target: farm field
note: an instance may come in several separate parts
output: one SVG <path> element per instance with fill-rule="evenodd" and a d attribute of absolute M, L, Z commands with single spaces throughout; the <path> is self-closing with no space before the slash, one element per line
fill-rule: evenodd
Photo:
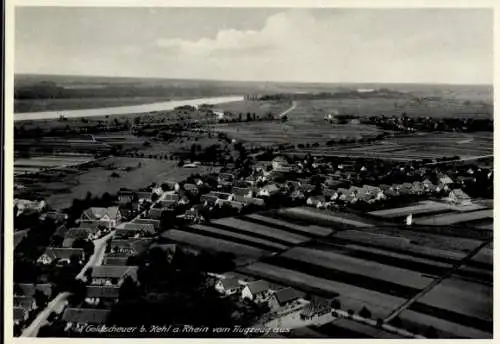
<path fill-rule="evenodd" d="M 326 296 L 333 297 L 337 296 L 342 305 L 342 309 L 351 309 L 356 312 L 360 311 L 364 305 L 371 310 L 373 317 L 383 317 L 389 314 L 391 310 L 395 308 L 405 301 L 405 299 L 374 291 L 361 288 L 324 278 L 320 278 L 306 273 L 293 270 L 264 263 L 258 262 L 239 269 L 237 271 L 245 274 L 276 282 L 284 285 L 288 285 L 303 291 Z"/>
<path fill-rule="evenodd" d="M 387 339 L 404 339 L 402 337 L 362 323 L 344 318 L 342 318 L 321 326 L 310 326 L 311 329 L 321 334 L 326 338 L 364 338 Z"/>
<path fill-rule="evenodd" d="M 297 231 L 301 231 L 309 235 L 320 236 L 326 236 L 330 235 L 333 231 L 331 229 L 314 225 L 306 226 L 301 226 L 285 221 L 257 214 L 252 214 L 245 216 L 245 219 L 249 219 L 263 223 L 280 227 L 285 227 Z"/>
<path fill-rule="evenodd" d="M 407 136 L 398 136 L 387 138 L 381 141 L 370 143 L 364 143 L 346 144 L 327 147 L 323 146 L 307 148 L 294 149 L 289 152 L 302 154 L 309 153 L 313 155 L 363 157 L 367 157 L 405 161 L 425 159 L 434 159 L 444 157 L 458 156 L 462 158 L 472 158 L 491 155 L 493 154 L 493 134 L 489 132 L 461 133 L 453 133 L 443 132 L 439 133 L 423 133 Z"/>
<path fill-rule="evenodd" d="M 448 210 L 453 211 L 468 211 L 484 209 L 484 206 L 473 204 L 469 206 L 462 206 L 462 207 L 442 202 L 430 201 L 423 201 L 414 205 L 398 208 L 393 208 L 373 211 L 368 214 L 372 215 L 377 216 L 385 218 L 397 218 L 405 216 L 411 213 L 414 217 L 416 215 L 425 214 L 431 212 L 435 212 Z"/>
<path fill-rule="evenodd" d="M 278 256 L 283 257 L 298 261 L 301 261 L 315 265 L 333 269 L 348 273 L 378 280 L 390 282 L 416 289 L 423 289 L 433 280 L 423 276 L 420 273 L 375 262 L 371 262 L 326 250 L 319 250 L 300 247 L 296 247 Z"/>
<path fill-rule="evenodd" d="M 428 331 L 431 326 L 436 330 L 438 338 L 462 338 L 485 339 L 489 339 L 493 338 L 492 333 L 476 329 L 467 325 L 455 323 L 435 316 L 421 313 L 406 309 L 399 317 L 403 327 L 410 328 L 414 331 L 417 331 L 425 335 L 426 331 Z"/>
<path fill-rule="evenodd" d="M 209 226 L 203 225 L 193 225 L 189 228 L 195 230 L 201 234 L 209 236 L 220 236 L 221 240 L 225 237 L 231 239 L 239 239 L 248 242 L 248 245 L 261 246 L 270 250 L 274 250 L 279 251 L 283 250 L 288 247 L 274 242 L 249 235 L 241 234 L 232 232 Z"/>
<path fill-rule="evenodd" d="M 235 218 L 225 218 L 223 219 L 219 219 L 211 222 L 211 224 L 216 226 L 221 225 L 228 229 L 234 228 L 233 229 L 249 233 L 253 233 L 268 237 L 271 240 L 277 240 L 288 243 L 291 245 L 298 244 L 310 239 L 307 237 L 303 236 L 267 226 L 260 225 L 247 221 L 242 220 Z"/>
<path fill-rule="evenodd" d="M 449 225 L 490 218 L 493 218 L 493 210 L 489 209 L 484 210 L 480 210 L 471 212 L 463 213 L 459 213 L 438 215 L 420 218 L 416 219 L 414 222 L 420 225 Z"/>
<path fill-rule="evenodd" d="M 214 106 L 214 109 L 223 112 L 229 112 L 233 115 L 229 118 L 238 118 L 238 115 L 241 113 L 244 120 L 246 119 L 246 114 L 249 113 L 253 114 L 254 113 L 258 116 L 262 118 L 266 117 L 269 113 L 275 116 L 283 112 L 291 106 L 291 102 L 287 101 L 266 101 L 246 100 L 238 101 L 226 103 L 221 103 Z"/>
<path fill-rule="evenodd" d="M 21 174 L 27 172 L 36 172 L 42 169 L 62 167 L 74 166 L 89 162 L 94 160 L 94 157 L 90 155 L 81 155 L 63 154 L 58 155 L 37 156 L 29 158 L 18 158 L 14 160 L 14 174 Z"/>
<path fill-rule="evenodd" d="M 454 278 L 450 278 L 444 280 L 421 298 L 419 299 L 415 308 L 411 307 L 413 309 L 417 308 L 421 304 L 425 306 L 431 307 L 430 312 L 437 308 L 456 313 L 457 322 L 461 322 L 473 326 L 477 323 L 485 323 L 492 322 L 493 308 L 493 287 Z"/>
<path fill-rule="evenodd" d="M 163 232 L 161 235 L 162 238 L 168 239 L 173 241 L 190 245 L 209 250 L 232 253 L 238 256 L 245 256 L 255 258 L 265 255 L 270 253 L 270 252 L 245 245 L 238 244 L 230 241 L 226 241 L 183 231 L 173 229 Z"/>
<path fill-rule="evenodd" d="M 351 214 L 344 214 L 347 216 L 342 216 L 338 213 L 329 212 L 306 207 L 295 207 L 293 208 L 281 209 L 277 211 L 277 214 L 282 215 L 293 217 L 296 217 L 303 220 L 316 221 L 320 220 L 321 221 L 330 223 L 333 225 L 337 224 L 340 225 L 344 225 L 361 228 L 366 227 L 371 227 L 374 225 L 367 222 L 363 222 L 359 220 L 352 219 Z"/>
<path fill-rule="evenodd" d="M 193 173 L 208 173 L 209 167 L 200 166 L 195 168 L 179 168 L 174 161 L 117 157 L 100 160 L 97 166 L 79 170 L 74 173 L 63 173 L 57 178 L 41 179 L 37 180 L 32 177 L 18 177 L 15 183 L 26 184 L 27 192 L 31 188 L 36 192 L 44 193 L 48 204 L 57 209 L 63 209 L 70 206 L 75 198 L 81 199 L 86 197 L 88 191 L 94 196 L 100 196 L 106 192 L 112 194 L 117 192 L 123 187 L 134 189 L 142 188 L 153 182 L 160 183 L 166 180 L 181 181 Z M 37 188 L 33 188 L 28 182 L 36 182 Z M 119 177 L 111 177 L 112 172 L 118 173 Z"/>

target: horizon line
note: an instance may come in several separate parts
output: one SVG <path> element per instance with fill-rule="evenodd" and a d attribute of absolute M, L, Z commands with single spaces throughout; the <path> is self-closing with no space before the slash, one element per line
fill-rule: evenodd
<path fill-rule="evenodd" d="M 107 78 L 112 79 L 140 79 L 163 80 L 175 80 L 198 81 L 227 82 L 244 83 L 271 83 L 278 84 L 282 83 L 311 84 L 322 84 L 326 85 L 331 84 L 376 84 L 387 85 L 394 84 L 417 85 L 464 86 L 488 86 L 493 87 L 495 83 L 461 83 L 433 82 L 423 82 L 401 81 L 386 82 L 366 81 L 344 81 L 346 82 L 338 81 L 284 81 L 262 80 L 238 80 L 222 79 L 200 78 L 180 78 L 158 77 L 152 76 L 148 77 L 144 76 L 121 76 L 99 75 L 59 74 L 35 73 L 18 73 L 14 72 L 14 76 L 44 76 L 67 77 Z"/>

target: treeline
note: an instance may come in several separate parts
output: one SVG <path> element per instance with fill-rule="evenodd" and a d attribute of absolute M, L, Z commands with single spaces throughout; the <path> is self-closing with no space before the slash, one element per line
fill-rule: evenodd
<path fill-rule="evenodd" d="M 376 116 L 371 116 L 366 119 L 361 119 L 361 123 L 374 125 L 385 130 L 408 131 L 425 131 L 429 132 L 436 131 L 470 132 L 485 131 L 493 131 L 493 119 L 483 118 L 435 118 L 419 116 L 420 117 L 410 117 L 405 113 L 398 117 L 396 116 L 386 116 L 382 115 Z"/>
<path fill-rule="evenodd" d="M 359 92 L 354 90 L 335 92 L 307 93 L 280 93 L 276 94 L 264 95 L 258 98 L 258 100 L 298 100 L 321 99 L 335 99 L 354 98 L 359 99 L 379 97 L 380 98 L 408 97 L 410 95 L 403 93 L 394 91 L 387 89 L 382 88 L 382 89 L 375 90 L 370 92 Z"/>
<path fill-rule="evenodd" d="M 133 85 L 112 86 L 110 85 L 99 88 L 67 88 L 60 86 L 53 82 L 44 81 L 31 85 L 26 85 L 15 87 L 14 92 L 14 99 L 18 100 L 27 99 L 59 99 L 82 98 L 103 98 L 126 97 L 205 97 L 227 95 L 234 94 L 235 90 L 227 88 L 207 87 L 197 87 L 183 88 L 162 86 L 160 85 L 145 87 L 137 87 Z"/>

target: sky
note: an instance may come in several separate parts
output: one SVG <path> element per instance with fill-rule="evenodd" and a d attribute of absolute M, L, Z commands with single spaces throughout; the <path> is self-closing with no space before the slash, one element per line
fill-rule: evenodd
<path fill-rule="evenodd" d="M 202 8 L 125 8 L 17 7 L 15 21 L 15 73 L 111 76 L 123 76 L 254 81 L 330 82 L 488 84 L 493 83 L 493 11 L 488 9 L 356 9 Z"/>

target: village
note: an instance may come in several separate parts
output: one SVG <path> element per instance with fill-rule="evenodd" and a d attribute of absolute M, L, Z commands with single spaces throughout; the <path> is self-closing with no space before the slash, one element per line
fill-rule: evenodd
<path fill-rule="evenodd" d="M 75 285 L 62 278 L 40 280 L 40 276 L 28 284 L 25 277 L 16 282 L 14 304 L 15 325 L 17 334 L 34 335 L 43 327 L 63 320 L 65 333 L 78 333 L 82 326 L 105 324 L 113 306 L 121 297 L 124 286 L 138 284 L 138 266 L 134 266 L 134 258 L 155 247 L 160 248 L 171 260 L 177 250 L 193 250 L 197 244 L 173 240 L 165 243 L 163 234 L 173 229 L 209 224 L 217 219 L 244 215 L 284 207 L 310 207 L 326 214 L 363 214 L 422 201 L 429 201 L 466 212 L 479 207 L 464 190 L 473 190 L 478 193 L 492 187 L 492 170 L 470 165 L 430 166 L 363 159 L 320 159 L 310 156 L 296 160 L 284 155 L 278 155 L 271 159 L 253 161 L 251 165 L 226 167 L 219 174 L 205 175 L 193 175 L 184 181 L 168 181 L 139 190 L 122 189 L 115 197 L 110 197 L 105 206 L 98 207 L 91 204 L 77 217 L 48 209 L 44 202 L 15 200 L 15 214 L 18 219 L 35 215 L 42 221 L 52 221 L 54 230 L 44 251 L 32 263 L 38 271 L 59 270 L 70 271 L 70 276 L 83 284 L 84 296 L 81 303 L 69 302 L 69 291 L 74 291 Z M 326 322 L 335 314 L 336 301 L 263 279 L 251 280 L 227 273 L 213 273 L 208 271 L 213 288 L 222 296 L 267 306 L 258 323 L 264 324 L 280 318 L 303 325 L 313 318 Z M 19 245 L 32 232 L 21 230 L 15 233 L 15 246 Z M 410 209 L 398 222 L 411 227 L 414 221 Z M 363 309 L 359 316 L 370 314 L 367 309 Z M 346 317 L 352 318 L 353 314 L 344 313 Z M 383 326 L 378 321 L 373 326 Z M 292 321 L 289 314 L 296 314 Z"/>

